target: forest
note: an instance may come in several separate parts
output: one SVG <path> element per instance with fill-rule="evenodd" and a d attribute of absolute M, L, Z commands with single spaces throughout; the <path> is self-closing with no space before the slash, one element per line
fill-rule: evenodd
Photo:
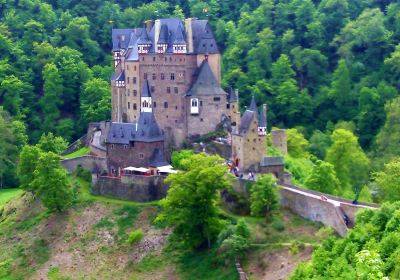
<path fill-rule="evenodd" d="M 61 206 L 54 203 L 53 197 L 43 190 L 45 184 L 56 194 L 55 185 L 68 186 L 68 176 L 59 166 L 57 153 L 84 134 L 89 122 L 109 119 L 111 110 L 110 77 L 113 71 L 111 32 L 112 28 L 129 28 L 143 26 L 145 20 L 168 17 L 208 19 L 213 28 L 222 56 L 222 85 L 227 91 L 231 88 L 238 89 L 242 111 L 254 94 L 260 104 L 268 104 L 268 129 L 275 127 L 287 129 L 289 154 L 285 158 L 285 166 L 292 174 L 295 183 L 312 189 L 353 199 L 388 203 L 377 213 L 366 212 L 360 216 L 360 225 L 345 239 L 329 239 L 315 253 L 311 262 L 301 265 L 296 271 L 292 279 L 319 279 L 341 275 L 347 279 L 358 276 L 362 279 L 383 279 L 384 274 L 399 277 L 399 271 L 395 264 L 399 259 L 398 239 L 399 204 L 388 204 L 400 200 L 400 95 L 400 2 L 387 0 L 244 0 L 173 0 L 169 1 L 127 0 L 0 0 L 0 188 L 21 186 L 27 190 L 34 187 L 49 209 L 63 210 Z M 225 243 L 246 248 L 246 234 L 234 234 L 235 230 L 244 232 L 239 224 L 236 229 L 231 228 Z M 163 202 L 166 213 L 172 217 L 170 223 L 185 221 L 174 209 L 174 197 Z M 208 234 L 217 236 L 213 225 L 219 225 L 216 213 L 211 213 L 204 230 Z M 204 234 L 196 237 L 194 247 L 210 237 Z M 75 193 L 58 194 L 73 202 Z M 265 195 L 261 188 L 253 193 L 256 198 Z M 197 224 L 188 230 L 197 235 Z M 30 173 L 35 175 L 34 180 L 23 175 Z M 269 147 L 268 152 L 273 155 L 278 152 Z M 266 185 L 274 185 L 273 181 L 264 180 Z M 53 173 L 60 175 L 58 181 L 54 179 Z M 188 201 L 194 195 L 188 194 Z M 195 159 L 202 162 L 207 159 Z"/>

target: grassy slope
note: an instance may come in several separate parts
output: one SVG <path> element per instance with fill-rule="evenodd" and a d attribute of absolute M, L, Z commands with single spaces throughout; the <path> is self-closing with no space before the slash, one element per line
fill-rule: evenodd
<path fill-rule="evenodd" d="M 0 207 L 4 206 L 7 202 L 16 197 L 20 195 L 23 191 L 21 189 L 15 188 L 11 188 L 13 189 L 0 189 Z"/>
<path fill-rule="evenodd" d="M 90 148 L 88 147 L 83 147 L 78 150 L 72 153 L 62 156 L 63 159 L 69 159 L 78 157 L 89 154 L 90 152 Z"/>
<path fill-rule="evenodd" d="M 129 232 L 140 227 L 145 232 L 145 236 L 165 236 L 159 228 L 153 225 L 153 220 L 158 210 L 158 203 L 138 203 L 91 195 L 88 183 L 78 178 L 80 187 L 79 202 L 66 213 L 62 214 L 49 214 L 42 207 L 39 202 L 33 202 L 24 196 L 14 201 L 15 205 L 8 204 L 8 208 L 13 208 L 5 219 L 0 216 L 0 279 L 14 280 L 19 279 L 88 279 L 216 279 L 238 279 L 234 266 L 222 267 L 214 262 L 212 257 L 216 252 L 212 250 L 193 254 L 182 253 L 171 245 L 165 250 L 148 254 L 140 261 L 136 263 L 132 261 L 137 245 L 130 245 L 126 242 Z M 151 212 L 151 215 L 142 215 L 146 212 Z"/>

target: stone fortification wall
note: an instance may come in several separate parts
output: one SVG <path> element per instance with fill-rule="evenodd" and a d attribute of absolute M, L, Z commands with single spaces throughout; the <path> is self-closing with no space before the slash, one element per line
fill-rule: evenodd
<path fill-rule="evenodd" d="M 85 155 L 85 156 L 78 157 L 70 159 L 66 159 L 62 160 L 61 161 L 62 166 L 69 172 L 71 173 L 75 171 L 78 165 L 80 165 L 84 168 L 89 170 L 92 172 L 96 173 L 100 173 L 104 170 L 108 170 L 107 169 L 106 159 L 103 157 L 98 157 L 89 155 Z"/>
<path fill-rule="evenodd" d="M 169 186 L 164 182 L 165 176 L 125 176 L 121 179 L 112 177 L 101 177 L 93 176 L 92 193 L 96 195 L 110 196 L 113 197 L 126 200 L 130 200 L 140 202 L 145 202 L 157 200 L 165 197 Z"/>
<path fill-rule="evenodd" d="M 87 139 L 87 135 L 86 134 L 68 146 L 66 150 L 61 153 L 61 155 L 66 155 L 71 153 L 79 149 L 84 146 L 86 146 Z"/>
<path fill-rule="evenodd" d="M 285 189 L 280 189 L 281 199 L 281 206 L 289 209 L 301 216 L 309 220 L 321 222 L 325 225 L 333 227 L 342 237 L 346 234 L 348 229 L 341 216 L 340 210 L 336 206 L 332 204 L 313 197 L 309 197 L 302 194 L 298 193 Z"/>

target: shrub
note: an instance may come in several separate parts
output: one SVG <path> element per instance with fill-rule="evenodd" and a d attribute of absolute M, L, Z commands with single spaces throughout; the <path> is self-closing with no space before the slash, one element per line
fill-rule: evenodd
<path fill-rule="evenodd" d="M 274 217 L 272 222 L 271 225 L 273 229 L 280 232 L 285 230 L 285 226 L 281 218 L 278 218 Z"/>
<path fill-rule="evenodd" d="M 92 175 L 90 171 L 84 168 L 80 165 L 78 165 L 75 171 L 76 176 L 80 178 L 81 178 L 87 182 L 91 183 L 92 179 Z"/>
<path fill-rule="evenodd" d="M 138 229 L 131 232 L 128 237 L 128 243 L 132 245 L 137 243 L 142 239 L 144 235 L 142 230 L 140 229 Z"/>

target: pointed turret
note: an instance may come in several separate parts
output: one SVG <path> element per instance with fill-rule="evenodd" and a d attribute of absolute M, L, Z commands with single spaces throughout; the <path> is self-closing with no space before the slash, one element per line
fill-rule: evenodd
<path fill-rule="evenodd" d="M 159 39 L 158 37 L 157 46 L 157 53 L 165 53 L 167 49 L 168 45 L 168 39 L 169 35 L 168 31 L 168 27 L 166 24 L 162 24 L 160 30 Z"/>
<path fill-rule="evenodd" d="M 254 95 L 252 95 L 252 97 L 249 109 L 248 110 L 255 112 L 257 112 L 257 106 Z"/>
<path fill-rule="evenodd" d="M 265 104 L 263 104 L 263 107 L 259 114 L 258 125 L 258 135 L 261 136 L 266 135 L 267 133 L 267 124 L 266 120 L 267 110 L 267 105 Z"/>
<path fill-rule="evenodd" d="M 142 32 L 138 40 L 137 41 L 138 49 L 139 53 L 144 54 L 148 53 L 151 47 L 152 43 L 148 36 L 148 34 L 145 27 L 144 29 L 143 27 Z"/>
<path fill-rule="evenodd" d="M 141 112 L 152 112 L 152 99 L 151 94 L 149 89 L 149 85 L 147 80 L 145 80 L 144 83 L 141 95 Z"/>
<path fill-rule="evenodd" d="M 182 25 L 179 24 L 175 33 L 175 37 L 173 41 L 173 52 L 176 53 L 187 53 L 185 37 L 184 39 L 184 33 Z"/>

